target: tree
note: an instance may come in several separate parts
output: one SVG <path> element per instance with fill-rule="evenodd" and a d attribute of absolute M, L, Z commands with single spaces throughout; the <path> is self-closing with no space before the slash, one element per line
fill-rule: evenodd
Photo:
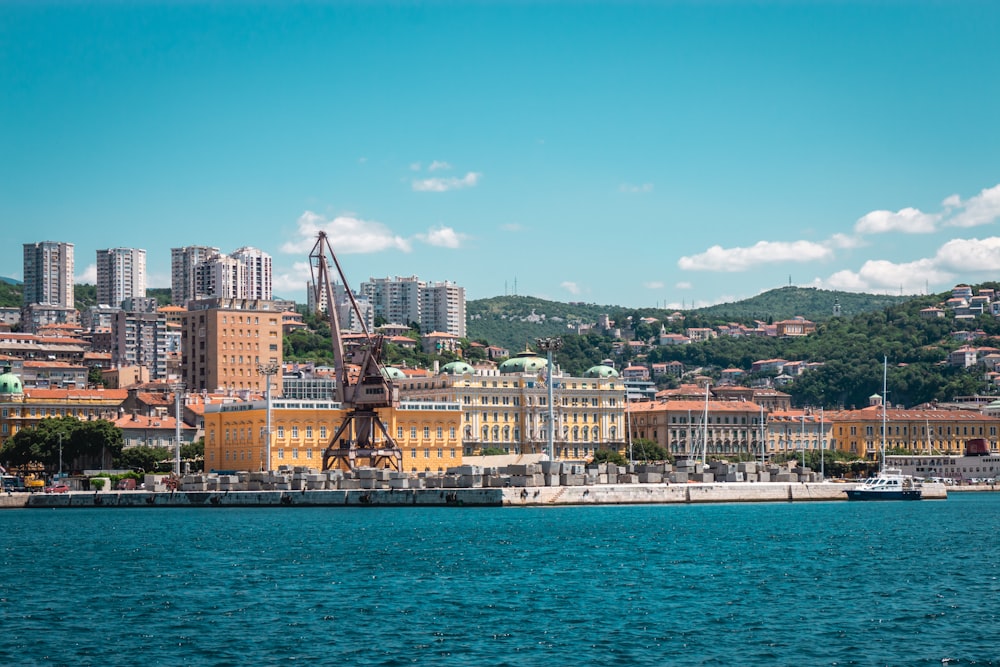
<path fill-rule="evenodd" d="M 165 447 L 135 446 L 124 449 L 115 460 L 116 467 L 149 472 L 156 472 L 161 461 L 172 460 L 171 452 Z"/>
<path fill-rule="evenodd" d="M 22 429 L 6 442 L 0 452 L 0 458 L 14 466 L 24 466 L 32 464 L 40 464 L 47 470 L 55 472 L 62 461 L 64 471 L 80 470 L 92 468 L 103 468 L 106 460 L 112 460 L 120 453 L 124 443 L 122 430 L 111 422 L 106 420 L 83 421 L 68 417 L 41 419 L 34 428 Z"/>
<path fill-rule="evenodd" d="M 642 438 L 638 438 L 632 441 L 631 454 L 632 460 L 637 461 L 642 461 L 673 462 L 674 458 L 666 449 L 651 440 Z"/>
<path fill-rule="evenodd" d="M 628 463 L 625 457 L 620 453 L 614 450 L 604 449 L 599 449 L 594 453 L 593 462 L 598 464 L 607 462 L 608 463 L 624 466 Z"/>

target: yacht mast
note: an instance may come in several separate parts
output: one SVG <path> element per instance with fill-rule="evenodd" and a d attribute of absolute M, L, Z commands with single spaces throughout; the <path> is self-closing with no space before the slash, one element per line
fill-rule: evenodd
<path fill-rule="evenodd" d="M 887 395 L 887 356 L 884 356 L 883 377 L 882 408 L 882 433 L 880 459 L 880 471 L 884 473 L 885 467 L 885 456 L 887 405 L 886 401 Z"/>

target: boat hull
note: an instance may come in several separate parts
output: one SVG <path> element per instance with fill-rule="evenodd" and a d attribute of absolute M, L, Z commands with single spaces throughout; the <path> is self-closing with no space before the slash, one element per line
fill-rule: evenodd
<path fill-rule="evenodd" d="M 851 489 L 846 491 L 849 500 L 866 500 L 870 501 L 883 500 L 920 500 L 922 496 L 920 489 L 886 490 Z"/>

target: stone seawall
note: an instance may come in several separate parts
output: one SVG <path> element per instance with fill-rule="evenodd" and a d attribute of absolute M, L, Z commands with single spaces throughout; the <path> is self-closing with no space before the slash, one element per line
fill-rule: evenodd
<path fill-rule="evenodd" d="M 130 491 L 76 492 L 59 494 L 21 493 L 0 496 L 0 508 L 171 507 L 221 507 L 304 506 L 327 507 L 360 506 L 535 506 L 621 504 L 665 504 L 747 502 L 785 502 L 846 500 L 846 490 L 854 484 L 817 482 L 812 483 L 625 484 L 611 485 L 444 489 L 403 489 L 278 491 L 162 492 Z M 924 486 L 924 499 L 945 499 L 948 493 L 944 485 Z"/>

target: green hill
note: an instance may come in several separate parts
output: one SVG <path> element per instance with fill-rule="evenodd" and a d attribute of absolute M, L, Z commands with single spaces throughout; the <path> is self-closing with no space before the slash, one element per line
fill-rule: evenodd
<path fill-rule="evenodd" d="M 662 322 L 675 311 L 655 308 L 628 309 L 620 306 L 556 302 L 525 296 L 503 296 L 467 302 L 467 334 L 471 340 L 482 340 L 517 351 L 536 338 L 578 333 L 580 325 L 590 326 L 606 315 L 620 328 L 629 328 L 627 317 L 636 321 L 647 316 Z M 708 326 L 734 321 L 750 324 L 756 320 L 773 322 L 800 316 L 817 323 L 826 321 L 833 317 L 835 303 L 840 305 L 841 317 L 851 317 L 859 314 L 878 311 L 917 298 L 866 294 L 793 287 L 785 287 L 768 291 L 747 300 L 684 311 L 685 318 L 694 326 Z"/>

